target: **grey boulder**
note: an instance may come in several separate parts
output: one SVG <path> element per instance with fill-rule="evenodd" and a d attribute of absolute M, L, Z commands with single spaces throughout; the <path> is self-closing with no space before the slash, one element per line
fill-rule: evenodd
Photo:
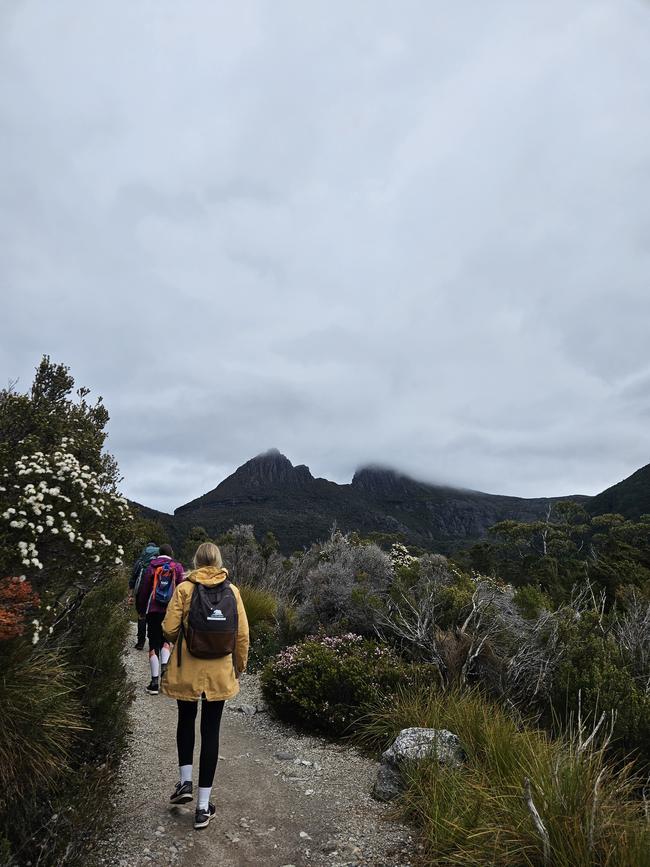
<path fill-rule="evenodd" d="M 429 728 L 412 727 L 402 730 L 391 745 L 383 754 L 376 781 L 373 790 L 373 795 L 377 800 L 388 801 L 397 796 L 403 788 L 403 782 L 401 774 L 401 766 L 407 762 L 416 762 L 433 756 L 437 757 L 441 765 L 453 769 L 461 767 L 464 760 L 464 754 L 458 737 L 447 730 L 440 730 Z"/>
<path fill-rule="evenodd" d="M 381 801 L 390 801 L 399 795 L 403 788 L 402 778 L 399 770 L 386 764 L 381 763 L 379 767 L 377 776 L 372 793 L 374 798 Z"/>
<path fill-rule="evenodd" d="M 382 761 L 394 766 L 398 766 L 407 761 L 417 761 L 431 756 L 435 754 L 441 764 L 448 767 L 458 768 L 463 764 L 464 754 L 458 737 L 447 730 L 414 727 L 401 730 L 393 743 L 382 755 Z"/>

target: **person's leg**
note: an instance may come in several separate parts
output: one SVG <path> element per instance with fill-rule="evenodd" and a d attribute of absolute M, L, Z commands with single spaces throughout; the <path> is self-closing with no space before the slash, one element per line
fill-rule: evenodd
<path fill-rule="evenodd" d="M 164 614 L 158 613 L 151 613 L 147 615 L 147 629 L 149 641 L 149 658 L 151 670 L 151 681 L 146 690 L 153 694 L 157 694 L 159 689 L 158 685 L 158 681 L 160 670 L 159 656 L 163 642 L 162 621 L 164 618 Z"/>
<path fill-rule="evenodd" d="M 170 642 L 164 641 L 162 645 L 160 657 L 161 669 L 162 674 L 166 669 L 171 653 L 171 647 Z"/>
<path fill-rule="evenodd" d="M 198 706 L 198 702 L 177 700 L 178 712 L 178 718 L 176 736 L 180 780 L 170 798 L 171 803 L 181 804 L 192 800 L 192 769 L 195 740 L 195 723 Z"/>
<path fill-rule="evenodd" d="M 146 618 L 138 616 L 137 625 L 137 638 L 136 649 L 143 649 L 145 644 L 146 638 L 147 627 Z"/>
<path fill-rule="evenodd" d="M 201 744 L 199 774 L 199 794 L 198 809 L 208 810 L 209 799 L 218 761 L 220 726 L 224 705 L 224 701 L 208 701 L 203 698 L 201 712 Z"/>

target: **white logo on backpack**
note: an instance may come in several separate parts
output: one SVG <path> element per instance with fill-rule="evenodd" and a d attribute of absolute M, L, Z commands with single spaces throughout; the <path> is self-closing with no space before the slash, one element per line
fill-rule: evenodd
<path fill-rule="evenodd" d="M 214 608 L 211 614 L 206 618 L 209 620 L 225 621 L 226 619 L 222 612 L 219 608 Z"/>

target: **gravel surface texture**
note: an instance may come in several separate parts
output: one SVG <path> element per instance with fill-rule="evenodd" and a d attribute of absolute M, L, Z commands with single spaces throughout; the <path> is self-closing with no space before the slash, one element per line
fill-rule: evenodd
<path fill-rule="evenodd" d="M 131 710 L 132 732 L 130 747 L 121 765 L 115 792 L 116 815 L 111 834 L 99 845 L 92 864 L 113 867 L 135 867 L 149 865 L 192 867 L 261 865 L 281 867 L 364 865 L 368 867 L 411 867 L 416 861 L 417 848 L 409 828 L 388 819 L 388 808 L 374 800 L 370 795 L 379 765 L 350 748 L 299 733 L 271 718 L 263 705 L 257 675 L 242 675 L 240 695 L 226 704 L 221 731 L 220 757 L 212 795 L 218 813 L 206 830 L 193 830 L 194 802 L 182 807 L 169 806 L 169 797 L 178 778 L 175 741 L 176 703 L 162 695 L 152 697 L 144 691 L 149 678 L 147 653 L 133 649 L 131 640 L 126 657 L 127 672 L 137 685 L 137 696 Z M 199 736 L 197 719 L 197 744 L 194 782 L 196 787 Z"/>

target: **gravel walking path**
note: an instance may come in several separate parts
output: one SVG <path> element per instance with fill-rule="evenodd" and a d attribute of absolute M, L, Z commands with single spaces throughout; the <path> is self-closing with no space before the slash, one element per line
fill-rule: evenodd
<path fill-rule="evenodd" d="M 194 801 L 185 807 L 170 807 L 168 800 L 178 775 L 175 741 L 176 703 L 162 695 L 150 697 L 144 689 L 149 678 L 147 653 L 133 650 L 131 640 L 126 658 L 127 672 L 137 686 L 137 696 L 131 710 L 132 730 L 131 745 L 121 765 L 115 799 L 117 816 L 111 834 L 99 847 L 94 863 L 106 867 L 177 867 L 247 867 L 254 864 L 269 867 L 310 867 L 353 865 L 360 867 L 411 867 L 417 850 L 409 829 L 387 818 L 387 808 L 370 796 L 378 765 L 353 750 L 312 736 L 304 736 L 272 719 L 264 709 L 257 676 L 243 675 L 241 695 L 226 704 L 221 731 L 220 757 L 212 797 L 218 812 L 206 830 L 193 830 Z"/>

